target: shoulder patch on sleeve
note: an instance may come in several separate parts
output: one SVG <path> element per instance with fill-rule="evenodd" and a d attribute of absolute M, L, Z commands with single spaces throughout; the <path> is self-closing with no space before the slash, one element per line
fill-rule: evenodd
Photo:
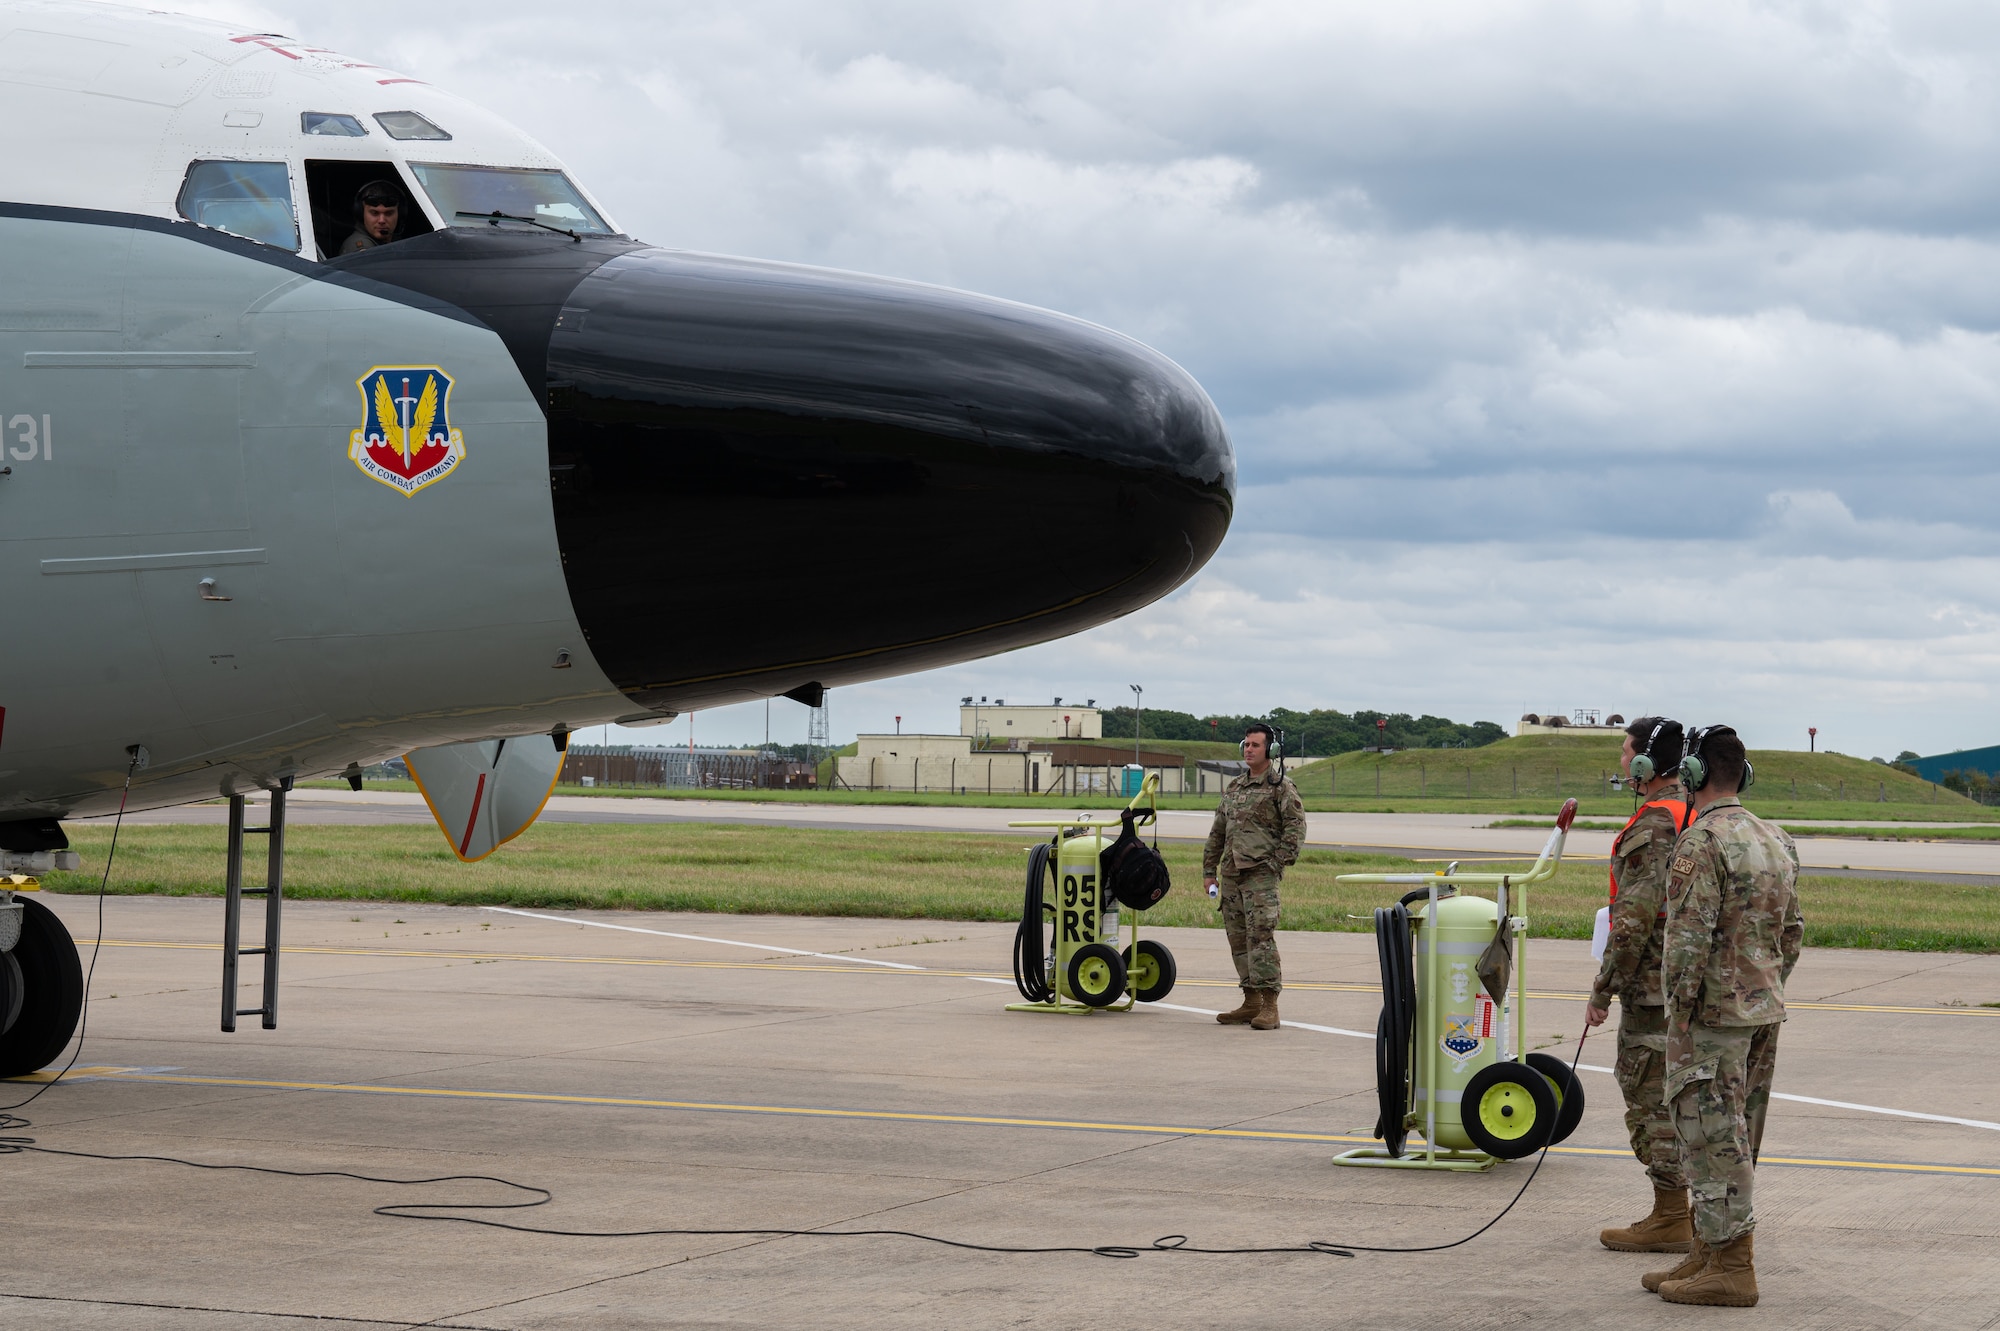
<path fill-rule="evenodd" d="M 1676 857 L 1671 866 L 1672 873 L 1684 875 L 1693 872 L 1696 866 L 1692 858 L 1685 855 L 1681 855 Z"/>

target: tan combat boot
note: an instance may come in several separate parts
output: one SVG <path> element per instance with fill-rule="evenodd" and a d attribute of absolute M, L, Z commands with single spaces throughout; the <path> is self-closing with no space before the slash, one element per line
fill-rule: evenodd
<path fill-rule="evenodd" d="M 1216 1019 L 1219 1024 L 1248 1024 L 1257 1015 L 1261 1007 L 1259 992 L 1246 987 L 1242 990 L 1243 1002 L 1237 1008 L 1217 1015 Z"/>
<path fill-rule="evenodd" d="M 1599 1240 L 1608 1249 L 1624 1252 L 1687 1252 L 1694 1236 L 1686 1189 L 1666 1190 L 1655 1185 L 1653 1210 L 1647 1217 L 1628 1227 L 1603 1229 Z"/>
<path fill-rule="evenodd" d="M 1665 1282 L 1687 1280 L 1699 1274 L 1708 1262 L 1712 1251 L 1697 1235 L 1691 1241 L 1687 1256 L 1681 1263 L 1672 1269 L 1644 1274 L 1641 1280 L 1642 1287 L 1648 1291 L 1658 1293 Z"/>
<path fill-rule="evenodd" d="M 1755 1307 L 1759 1296 L 1753 1268 L 1753 1235 L 1747 1233 L 1732 1241 L 1713 1248 L 1708 1263 L 1691 1278 L 1663 1282 L 1658 1292 L 1665 1301 L 1680 1304 L 1737 1307 Z"/>
<path fill-rule="evenodd" d="M 1263 990 L 1257 992 L 1257 997 L 1261 1000 L 1260 1009 L 1250 1021 L 1251 1028 L 1255 1030 L 1268 1030 L 1277 1029 L 1280 1025 L 1277 991 Z"/>

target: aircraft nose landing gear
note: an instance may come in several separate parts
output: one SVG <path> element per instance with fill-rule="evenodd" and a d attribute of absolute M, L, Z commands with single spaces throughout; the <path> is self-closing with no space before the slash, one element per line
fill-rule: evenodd
<path fill-rule="evenodd" d="M 37 1071 L 59 1058 L 76 1029 L 83 1003 L 83 977 L 80 959 L 69 931 L 51 909 L 10 889 L 0 893 L 0 1078 L 12 1078 Z"/>

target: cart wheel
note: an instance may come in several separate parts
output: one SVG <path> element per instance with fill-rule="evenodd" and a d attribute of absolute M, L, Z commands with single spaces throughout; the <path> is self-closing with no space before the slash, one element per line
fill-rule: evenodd
<path fill-rule="evenodd" d="M 1067 986 L 1072 996 L 1085 1005 L 1092 1007 L 1106 1007 L 1121 999 L 1126 987 L 1126 968 L 1118 952 L 1105 943 L 1091 943 L 1080 947 L 1071 954 L 1066 974 Z"/>
<path fill-rule="evenodd" d="M 1149 938 L 1136 943 L 1136 959 L 1133 948 L 1126 948 L 1123 959 L 1139 1002 L 1157 1002 L 1172 991 L 1177 979 L 1177 965 L 1170 950 L 1164 945 Z"/>
<path fill-rule="evenodd" d="M 1579 1125 L 1585 1106 L 1585 1095 L 1580 1081 L 1567 1063 L 1546 1053 L 1535 1052 L 1526 1055 L 1525 1062 L 1548 1080 L 1557 1098 L 1557 1110 L 1554 1130 L 1550 1140 L 1551 1145 L 1565 1141 Z"/>
<path fill-rule="evenodd" d="M 1498 1062 L 1476 1073 L 1464 1087 L 1461 1104 L 1462 1126 L 1476 1148 L 1498 1159 L 1518 1159 L 1534 1153 L 1546 1144 L 1557 1119 L 1557 1098 L 1548 1080 L 1533 1068 L 1514 1062 Z"/>

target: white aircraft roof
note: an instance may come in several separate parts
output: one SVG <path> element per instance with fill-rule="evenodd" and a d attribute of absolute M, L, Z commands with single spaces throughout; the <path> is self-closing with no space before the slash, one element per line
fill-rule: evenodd
<path fill-rule="evenodd" d="M 0 0 L 0 122 L 9 125 L 6 169 L 0 192 L 11 202 L 177 217 L 176 201 L 190 163 L 197 160 L 288 161 L 298 193 L 306 158 L 393 161 L 435 226 L 448 225 L 404 167 L 409 161 L 561 170 L 561 162 L 534 140 L 492 113 L 419 79 L 293 39 L 183 15 L 77 0 Z M 392 138 L 373 117 L 392 111 L 416 111 L 452 135 L 449 141 Z M 351 114 L 368 130 L 362 138 L 303 134 L 301 112 Z"/>

